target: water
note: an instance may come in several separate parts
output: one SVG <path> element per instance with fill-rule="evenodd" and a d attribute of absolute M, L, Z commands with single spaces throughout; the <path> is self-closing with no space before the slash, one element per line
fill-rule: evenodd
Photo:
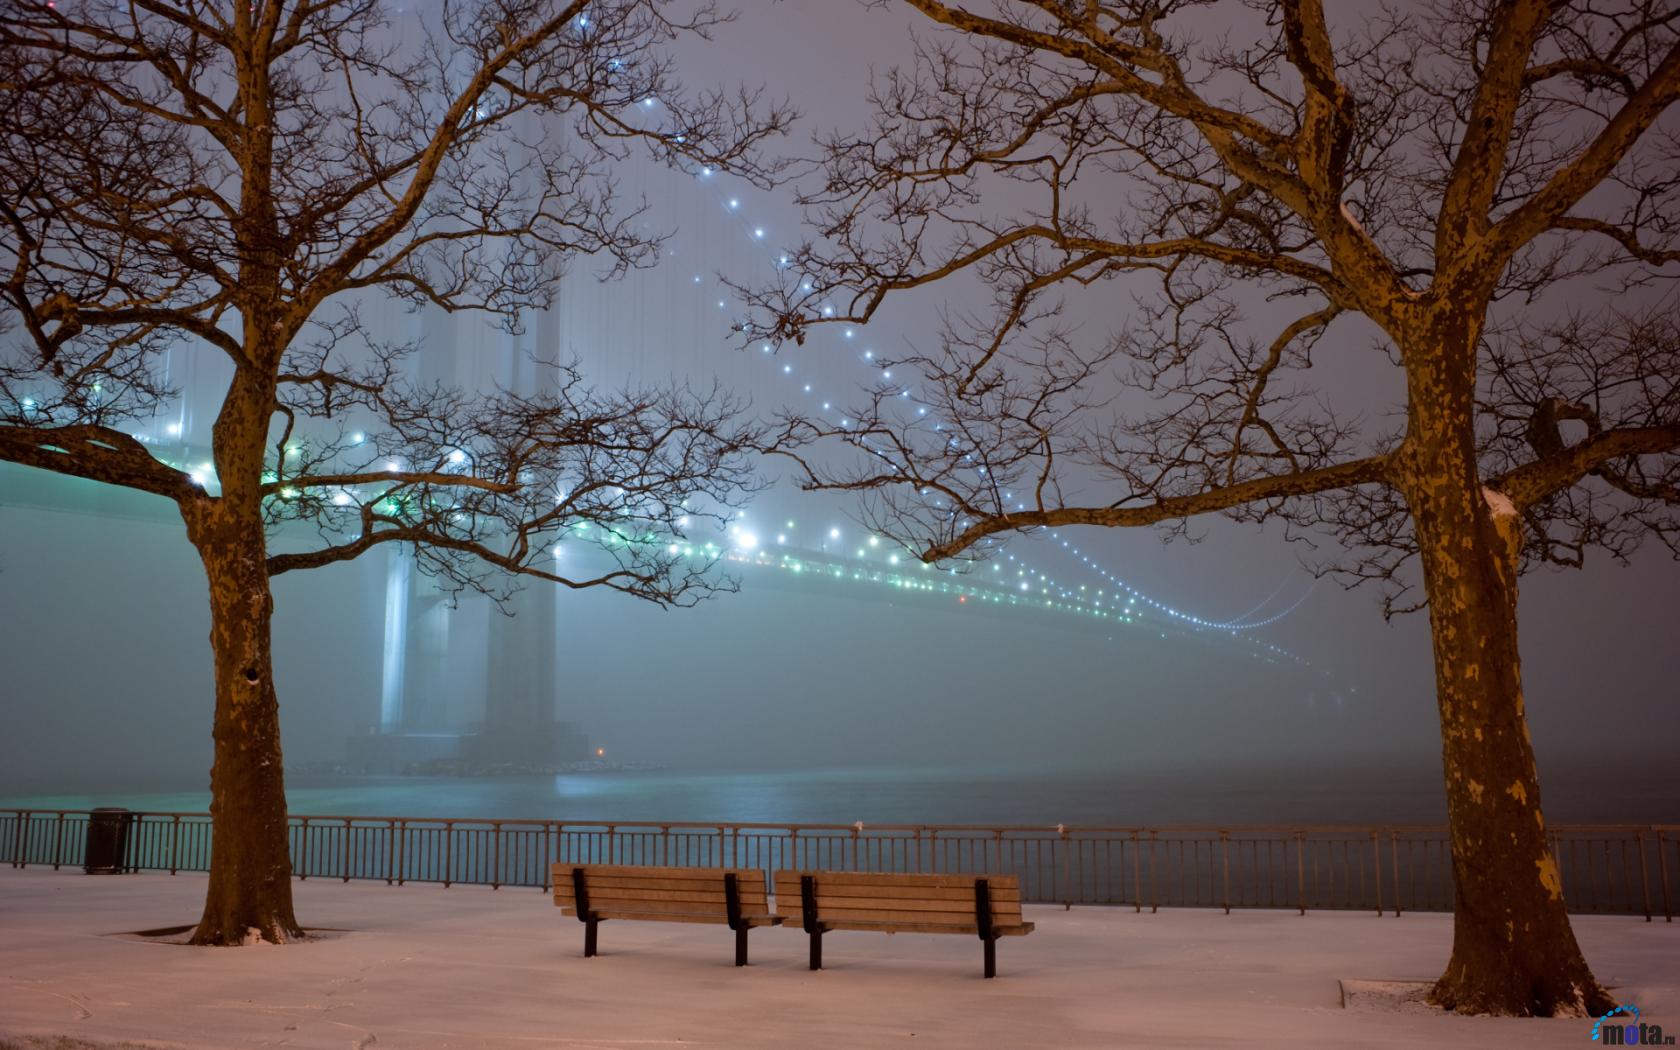
<path fill-rule="evenodd" d="M 1303 761 L 1284 766 L 1251 765 L 1139 770 L 1047 768 L 1042 766 L 966 768 L 788 770 L 740 772 L 678 771 L 489 777 L 354 777 L 288 776 L 288 803 L 292 814 L 609 821 L 918 824 L 981 824 L 1025 827 L 1170 825 L 1443 823 L 1445 808 L 1439 770 L 1425 765 Z M 1672 823 L 1680 820 L 1680 790 L 1669 768 L 1619 769 L 1612 776 L 1586 765 L 1549 768 L 1542 774 L 1550 823 Z M 0 796 L 0 808 L 75 809 L 112 805 L 153 812 L 205 812 L 209 792 L 176 790 L 107 790 L 94 793 L 37 793 Z"/>

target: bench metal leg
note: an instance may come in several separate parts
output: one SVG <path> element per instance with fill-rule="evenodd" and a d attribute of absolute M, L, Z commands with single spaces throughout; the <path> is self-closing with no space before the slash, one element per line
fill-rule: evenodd
<path fill-rule="evenodd" d="M 735 966 L 740 967 L 748 966 L 748 928 L 743 926 L 735 931 Z"/>
<path fill-rule="evenodd" d="M 975 883 L 975 909 L 977 930 L 984 946 L 984 977 L 988 979 L 995 977 L 995 944 L 997 932 L 993 924 L 989 882 L 987 878 L 978 878 Z"/>
<path fill-rule="evenodd" d="M 597 932 L 598 920 L 588 919 L 586 923 L 584 953 L 585 958 L 594 957 L 597 953 Z"/>
<path fill-rule="evenodd" d="M 801 884 L 801 904 L 803 927 L 810 937 L 810 956 L 809 970 L 816 971 L 822 968 L 821 936 L 824 931 L 820 918 L 816 900 L 817 880 L 813 875 L 802 875 L 800 880 Z"/>

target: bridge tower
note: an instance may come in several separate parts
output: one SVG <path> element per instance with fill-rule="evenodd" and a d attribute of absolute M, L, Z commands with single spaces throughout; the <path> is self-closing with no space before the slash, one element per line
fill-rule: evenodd
<path fill-rule="evenodd" d="M 500 607 L 479 595 L 452 596 L 418 568 L 411 551 L 396 549 L 387 555 L 381 697 L 377 728 L 349 742 L 349 763 L 365 770 L 396 772 L 430 764 L 476 769 L 495 767 L 542 768 L 587 757 L 588 743 L 575 723 L 556 720 L 559 685 L 557 673 L 558 607 L 564 591 L 535 580 Z M 409 336 L 422 345 L 415 364 L 419 381 L 481 391 L 504 389 L 528 396 L 546 392 L 559 378 L 552 368 L 562 353 L 558 310 L 533 312 L 520 334 L 509 333 L 475 316 L 419 311 L 408 315 Z"/>

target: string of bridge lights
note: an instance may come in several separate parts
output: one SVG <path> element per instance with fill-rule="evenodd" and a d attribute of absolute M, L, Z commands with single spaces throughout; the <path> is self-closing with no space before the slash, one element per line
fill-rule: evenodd
<path fill-rule="evenodd" d="M 1062 537 L 1058 530 L 1048 530 L 1048 535 L 1092 573 L 1127 596 L 1130 603 L 1140 602 L 1162 615 L 1198 628 L 1236 633 L 1255 630 L 1275 624 L 1299 609 L 1316 587 L 1316 580 L 1282 610 L 1255 618 L 1282 590 L 1282 582 L 1265 600 L 1241 616 L 1218 621 L 1181 610 L 1141 591 Z M 765 243 L 769 233 L 764 225 L 747 220 L 740 195 L 723 189 L 713 177 L 718 173 L 708 166 L 702 166 L 695 177 L 712 186 L 725 212 L 738 223 L 754 243 Z M 1048 594 L 1053 586 L 1063 600 L 1078 601 L 1085 587 L 1065 588 L 1009 553 L 1006 560 L 1019 564 L 1020 591 L 1031 591 L 1029 575 L 1042 581 L 1040 592 Z M 821 400 L 821 411 L 837 419 L 842 430 L 850 426 L 851 420 L 834 408 L 832 400 Z M 860 356 L 865 368 L 875 369 L 875 351 L 866 347 Z M 790 256 L 781 253 L 774 262 L 779 270 L 790 264 Z M 856 333 L 852 325 L 841 329 L 841 338 L 851 341 Z M 827 317 L 835 315 L 833 305 L 824 303 L 820 312 Z M 784 361 L 780 371 L 785 375 L 793 375 L 793 363 Z M 880 379 L 892 380 L 891 369 L 879 366 Z M 811 383 L 802 383 L 803 394 L 817 396 Z M 908 387 L 899 389 L 899 397 L 909 400 L 912 392 Z M 728 310 L 728 298 L 716 300 L 719 310 Z M 763 354 L 770 355 L 774 348 L 767 342 L 762 347 Z M 704 277 L 695 273 L 692 283 L 702 286 Z M 649 109 L 658 103 L 653 99 L 645 99 L 643 105 Z M 917 406 L 918 416 L 927 416 L 927 407 Z M 811 290 L 810 281 L 804 281 L 803 290 Z M 994 572 L 1003 567 L 994 561 Z M 866 552 L 860 548 L 857 556 L 864 557 Z"/>
<path fill-rule="evenodd" d="M 729 545 L 654 537 L 627 537 L 608 531 L 600 541 L 609 548 L 617 544 L 665 543 L 669 554 L 711 562 L 720 559 L 803 575 L 880 585 L 902 592 L 953 595 L 959 604 L 1006 605 L 1085 616 L 1118 624 L 1156 629 L 1163 639 L 1168 635 L 1145 618 L 1151 610 L 1197 632 L 1210 631 L 1241 637 L 1256 658 L 1306 667 L 1308 662 L 1282 647 L 1243 635 L 1231 626 L 1202 619 L 1165 606 L 1100 569 L 1094 569 L 1118 589 L 1111 598 L 1103 589 L 1092 594 L 1087 586 L 1065 587 L 1010 552 L 991 564 L 992 573 L 1002 574 L 1005 560 L 1017 565 L 1013 582 L 983 574 L 937 573 L 913 554 L 902 556 L 888 545 L 885 569 L 862 563 L 884 546 L 880 536 L 870 535 L 852 553 L 855 561 L 846 565 L 847 536 L 839 527 L 831 527 L 819 541 L 820 549 L 794 546 L 797 523 L 790 518 L 775 536 L 775 546 L 783 552 L 774 556 L 752 531 L 737 523 L 731 528 Z M 196 466 L 163 458 L 165 463 L 188 472 L 201 488 L 215 484 L 213 466 L 207 462 Z M 339 489 L 331 500 L 336 507 L 359 505 L 362 500 L 347 489 Z M 447 461 L 458 468 L 470 458 L 458 449 Z M 1300 605 L 1302 597 L 1283 613 L 1245 626 L 1251 627 L 1274 621 Z M 297 491 L 281 489 L 281 498 L 296 497 Z M 351 434 L 352 444 L 361 444 L 366 435 Z M 400 469 L 394 461 L 381 464 L 387 471 Z M 265 472 L 264 481 L 274 481 L 274 472 Z M 1072 554 L 1078 551 L 1067 541 L 1062 541 Z M 576 526 L 579 532 L 589 531 L 587 523 Z M 689 525 L 685 517 L 677 522 L 679 528 Z M 1276 597 L 1276 590 L 1256 610 Z M 553 556 L 562 556 L 558 544 Z"/>
<path fill-rule="evenodd" d="M 1048 587 L 1040 587 L 1038 595 L 1018 593 L 1015 588 L 974 575 L 931 574 L 932 567 L 912 558 L 921 573 L 907 571 L 898 555 L 889 555 L 889 568 L 834 561 L 827 552 L 781 553 L 778 557 L 756 544 L 737 542 L 727 548 L 716 543 L 673 542 L 668 546 L 669 553 L 711 562 L 719 559 L 788 573 L 876 585 L 902 592 L 955 596 L 958 604 L 1014 606 L 1066 614 L 1152 631 L 1165 640 L 1168 629 L 1196 636 L 1216 636 L 1247 646 L 1250 657 L 1270 663 L 1286 663 L 1310 669 L 1310 662 L 1284 648 L 1238 631 L 1211 631 L 1188 622 L 1152 622 L 1135 598 L 1107 603 L 1091 597 L 1082 586 L 1077 592 L 1060 589 L 1052 596 Z M 1125 636 L 1110 634 L 1109 642 L 1121 642 Z"/>

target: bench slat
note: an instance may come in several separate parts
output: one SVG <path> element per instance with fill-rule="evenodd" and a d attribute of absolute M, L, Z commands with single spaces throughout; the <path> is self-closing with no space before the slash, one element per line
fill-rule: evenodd
<path fill-rule="evenodd" d="M 948 914 L 970 917 L 974 914 L 975 900 L 972 886 L 965 895 L 936 898 L 879 897 L 852 892 L 843 894 L 833 892 L 819 879 L 817 893 L 819 912 L 825 916 L 859 910 L 875 910 L 927 914 Z M 803 896 L 797 885 L 789 886 L 778 886 L 777 903 L 781 909 L 795 915 L 802 914 Z M 995 920 L 1003 922 L 1019 920 L 1023 911 L 1020 900 L 991 900 L 991 910 Z"/>
<path fill-rule="evenodd" d="M 648 878 L 659 878 L 698 881 L 716 880 L 726 873 L 734 873 L 740 879 L 754 878 L 763 881 L 763 870 L 756 868 L 708 868 L 670 867 L 651 865 L 605 865 L 582 863 L 555 862 L 551 867 L 551 874 L 569 875 L 573 868 L 581 868 L 594 877 L 639 879 Z"/>
<path fill-rule="evenodd" d="M 975 926 L 975 912 L 972 907 L 963 911 L 914 912 L 862 907 L 837 908 L 827 901 L 819 903 L 818 918 L 825 923 L 843 921 L 948 924 Z M 798 915 L 802 920 L 803 912 L 799 910 Z"/>
<path fill-rule="evenodd" d="M 976 898 L 972 892 L 964 899 L 930 899 L 886 898 L 855 895 L 837 895 L 828 893 L 819 885 L 816 896 L 824 907 L 850 908 L 857 907 L 871 907 L 910 911 L 951 911 L 973 913 Z M 994 899 L 991 903 L 993 915 L 1020 914 L 1022 905 L 1019 901 L 999 902 Z M 802 893 L 793 892 L 778 895 L 776 899 L 782 905 L 796 908 L 802 905 Z"/>
<path fill-rule="evenodd" d="M 669 901 L 652 901 L 636 899 L 598 899 L 591 896 L 588 902 L 591 912 L 605 912 L 611 910 L 628 910 L 652 913 L 701 914 L 716 916 L 726 916 L 727 912 L 723 904 L 713 905 L 701 902 Z M 558 903 L 561 908 L 576 908 L 576 901 L 568 899 Z M 749 910 L 766 913 L 767 908 L 761 904 Z"/>
<path fill-rule="evenodd" d="M 630 891 L 651 890 L 693 891 L 722 893 L 724 871 L 719 871 L 704 879 L 692 878 L 665 878 L 656 875 L 642 878 L 627 878 L 620 876 L 596 876 L 585 867 L 586 886 L 593 892 L 598 890 L 619 889 Z M 737 875 L 737 884 L 739 891 L 744 893 L 755 887 L 763 887 L 762 873 L 754 872 L 749 880 Z M 571 869 L 560 872 L 554 883 L 570 885 L 571 880 Z"/>
<path fill-rule="evenodd" d="M 618 876 L 705 879 L 720 880 L 725 871 L 733 871 L 739 879 L 751 875 L 763 878 L 760 869 L 731 869 L 711 867 L 680 867 L 555 862 L 551 866 L 551 872 L 564 873 L 568 878 L 572 869 L 582 867 L 591 876 L 611 877 Z"/>
<path fill-rule="evenodd" d="M 859 897 L 884 900 L 889 899 L 944 901 L 974 901 L 974 888 L 972 882 L 960 887 L 865 886 L 857 883 L 831 883 L 828 878 L 819 877 L 820 892 L 826 897 Z M 1019 901 L 1019 889 L 989 886 L 990 898 L 997 904 Z M 776 886 L 778 894 L 799 894 L 800 880 L 796 877 L 778 882 Z"/>
<path fill-rule="evenodd" d="M 627 884 L 654 881 L 676 882 L 688 884 L 721 884 L 721 880 L 726 871 L 722 869 L 715 869 L 705 874 L 672 873 L 660 868 L 652 867 L 633 872 L 616 871 L 602 872 L 585 865 L 579 866 L 588 877 L 606 884 Z M 737 873 L 738 880 L 743 880 L 749 876 L 757 881 L 763 882 L 762 872 Z M 557 873 L 564 878 L 570 878 L 571 866 L 567 866 Z"/>
<path fill-rule="evenodd" d="M 903 900 L 833 900 L 818 894 L 816 898 L 816 914 L 821 917 L 883 912 L 912 919 L 922 915 L 930 922 L 946 922 L 949 915 L 959 922 L 974 922 L 974 906 L 962 907 L 945 906 L 933 907 L 899 907 Z M 1002 910 L 994 908 L 990 910 L 994 922 L 1019 922 L 1022 909 Z M 805 909 L 798 900 L 781 900 L 781 910 L 795 917 L 805 913 Z"/>
<path fill-rule="evenodd" d="M 710 914 L 653 912 L 634 910 L 611 910 L 591 909 L 597 918 L 605 920 L 639 920 L 724 925 L 727 920 L 723 915 Z M 780 925 L 781 916 L 743 914 L 742 920 L 751 926 L 763 926 Z M 562 910 L 563 915 L 576 917 L 575 908 L 567 907 Z"/>
<path fill-rule="evenodd" d="M 616 887 L 600 887 L 590 880 L 585 887 L 590 900 L 643 900 L 692 902 L 698 904 L 714 904 L 719 907 L 725 906 L 726 893 L 721 889 L 714 893 L 691 890 L 645 890 Z M 756 892 L 742 890 L 737 896 L 742 905 L 755 904 L 762 906 L 767 904 L 767 894 L 761 888 Z M 568 881 L 556 885 L 555 897 L 570 901 L 574 896 L 574 889 Z"/>
<path fill-rule="evenodd" d="M 844 894 L 830 892 L 827 887 L 819 883 L 818 896 L 825 906 L 842 907 L 868 906 L 911 911 L 966 911 L 972 914 L 975 903 L 975 895 L 972 889 L 965 896 L 933 898 L 885 897 L 852 893 Z M 1000 901 L 993 897 L 991 902 L 993 914 L 1020 913 L 1021 904 L 1018 900 Z M 795 889 L 785 894 L 778 894 L 778 902 L 797 907 L 801 902 L 801 894 Z"/>
<path fill-rule="evenodd" d="M 844 886 L 853 884 L 867 888 L 895 886 L 917 888 L 966 888 L 971 895 L 976 878 L 987 878 L 990 891 L 1011 890 L 1018 892 L 1018 876 L 981 873 L 961 875 L 837 872 L 833 871 L 784 869 L 775 872 L 775 881 L 779 888 L 787 878 L 796 889 L 803 875 L 816 876 L 822 885 Z"/>
<path fill-rule="evenodd" d="M 824 929 L 870 932 L 897 932 L 941 934 L 964 934 L 971 936 L 977 935 L 977 928 L 971 923 L 966 926 L 955 924 L 886 923 L 846 921 L 830 922 L 824 921 Z M 1000 936 L 1021 936 L 1033 931 L 1033 923 L 1024 923 L 1014 926 L 994 926 L 996 934 Z M 798 927 L 792 919 L 783 924 L 793 929 Z"/>

